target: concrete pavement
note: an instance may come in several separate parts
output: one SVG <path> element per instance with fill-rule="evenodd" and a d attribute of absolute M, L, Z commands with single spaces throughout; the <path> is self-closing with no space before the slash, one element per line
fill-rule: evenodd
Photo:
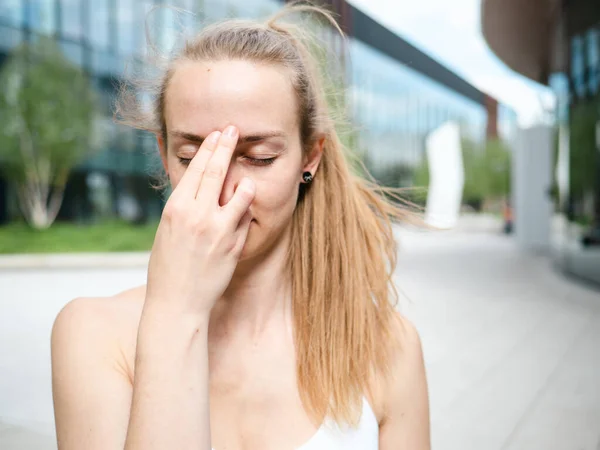
<path fill-rule="evenodd" d="M 470 226 L 451 232 L 423 233 L 399 231 L 401 246 L 397 283 L 402 292 L 400 309 L 416 323 L 422 338 L 430 387 L 433 448 L 437 450 L 538 450 L 600 450 L 600 292 L 576 284 L 557 273 L 546 257 L 519 253 L 509 238 L 492 232 L 494 227 L 480 228 Z M 24 269 L 0 269 L 0 433 L 0 449 L 56 449 L 54 441 L 49 359 L 49 334 L 54 317 L 67 301 L 77 296 L 108 295 L 144 282 L 146 272 L 142 264 L 113 268 L 104 265 L 100 268 Z"/>
<path fill-rule="evenodd" d="M 437 236 L 414 235 L 406 237 L 397 274 L 398 284 L 406 295 L 401 309 L 416 323 L 422 337 L 430 386 L 433 448 L 445 450 L 493 449 L 498 450 L 600 450 L 600 293 L 575 284 L 556 271 L 550 260 L 544 257 L 519 253 L 511 240 L 501 235 L 474 233 L 441 233 Z"/>

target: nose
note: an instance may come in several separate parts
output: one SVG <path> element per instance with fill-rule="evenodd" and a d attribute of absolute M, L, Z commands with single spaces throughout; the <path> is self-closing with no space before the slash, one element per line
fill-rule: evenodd
<path fill-rule="evenodd" d="M 243 172 L 235 163 L 235 161 L 231 161 L 228 171 L 226 175 L 221 193 L 219 200 L 219 205 L 222 206 L 226 205 L 232 198 L 240 182 L 243 177 Z"/>

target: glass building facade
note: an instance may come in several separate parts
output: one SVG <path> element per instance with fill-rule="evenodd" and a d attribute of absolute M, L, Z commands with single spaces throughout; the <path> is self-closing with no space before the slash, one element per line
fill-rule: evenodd
<path fill-rule="evenodd" d="M 559 232 L 561 237 L 559 258 L 562 265 L 568 272 L 600 284 L 600 9 L 597 8 L 595 17 L 590 21 L 591 17 L 586 17 L 588 25 L 567 31 L 566 35 L 569 58 L 566 71 L 553 74 L 549 82 L 556 93 L 558 101 L 558 109 L 557 118 L 558 126 L 556 168 L 557 201 L 562 220 Z M 575 11 L 568 8 L 565 11 L 568 24 L 578 22 Z"/>
<path fill-rule="evenodd" d="M 72 220 L 92 219 L 103 214 L 132 217 L 139 221 L 159 216 L 163 203 L 161 196 L 149 187 L 150 172 L 157 159 L 156 144 L 150 136 L 113 124 L 112 107 L 116 93 L 116 81 L 123 77 L 126 64 L 142 65 L 146 47 L 146 27 L 158 48 L 168 49 L 177 44 L 181 29 L 199 29 L 203 24 L 227 17 L 262 17 L 280 8 L 283 2 L 274 0 L 82 0 L 1 0 L 0 5 L 0 68 L 12 50 L 22 42 L 34 39 L 38 35 L 53 35 L 68 58 L 87 72 L 100 95 L 102 114 L 97 125 L 103 132 L 102 148 L 74 170 L 69 181 L 59 219 Z M 348 41 L 344 43 L 330 30 L 322 30 L 324 41 L 342 58 L 346 92 L 347 111 L 358 137 L 356 144 L 373 175 L 391 185 L 410 186 L 414 181 L 411 175 L 424 159 L 425 139 L 430 132 L 449 120 L 459 122 L 463 138 L 482 145 L 487 137 L 509 137 L 515 120 L 514 114 L 396 36 L 344 3 L 345 21 L 350 25 Z M 195 14 L 179 14 L 168 9 L 147 15 L 152 8 L 163 3 Z M 0 222 L 7 219 L 10 205 L 0 215 Z M 399 54 L 389 50 L 390 46 L 407 50 Z M 0 187 L 0 194 L 10 197 L 6 187 Z M 378 32 L 382 37 L 366 39 L 360 36 L 376 36 Z"/>
<path fill-rule="evenodd" d="M 425 140 L 429 133 L 448 121 L 455 121 L 460 124 L 463 137 L 482 144 L 486 137 L 486 125 L 488 116 L 485 106 L 477 103 L 426 77 L 407 66 L 356 39 L 351 39 L 349 48 L 350 58 L 349 68 L 350 72 L 349 94 L 353 121 L 361 131 L 360 138 L 361 146 L 367 149 L 369 166 L 375 175 L 385 169 L 391 170 L 394 166 L 412 168 L 420 164 L 424 156 Z M 401 180 L 401 184 L 410 185 L 410 180 Z"/>

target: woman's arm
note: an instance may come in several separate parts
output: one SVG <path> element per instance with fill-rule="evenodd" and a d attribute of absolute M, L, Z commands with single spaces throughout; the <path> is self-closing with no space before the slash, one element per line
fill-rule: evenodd
<path fill-rule="evenodd" d="M 242 252 L 252 218 L 249 208 L 255 194 L 254 182 L 243 177 L 226 206 L 219 205 L 222 189 L 238 139 L 237 128 L 229 126 L 224 133 L 212 132 L 203 142 L 165 205 L 150 257 L 146 293 L 138 329 L 133 390 L 128 388 L 114 361 L 119 350 L 110 338 L 111 322 L 95 317 L 86 301 L 72 302 L 57 318 L 52 338 L 55 403 L 60 450 L 80 449 L 127 450 L 210 450 L 207 335 L 210 313 L 214 304 L 227 288 Z"/>
<path fill-rule="evenodd" d="M 207 336 L 208 332 L 208 319 L 173 314 L 170 310 L 163 310 L 159 307 L 147 308 L 142 315 L 138 338 L 135 368 L 135 380 L 133 392 L 133 400 L 125 450 L 155 450 L 172 449 L 209 450 L 211 446 L 210 432 L 209 385 Z"/>
<path fill-rule="evenodd" d="M 380 450 L 397 450 L 401 449 L 420 450 L 430 450 L 430 424 L 428 391 L 421 344 L 418 333 L 412 324 L 405 319 L 400 319 L 402 325 L 399 331 L 401 335 L 401 348 L 397 350 L 394 373 L 393 382 L 385 392 L 386 398 L 385 416 L 380 426 Z"/>
<path fill-rule="evenodd" d="M 52 334 L 52 361 L 54 406 L 59 450 L 186 449 L 210 449 L 210 433 L 208 391 L 207 321 L 178 317 L 166 311 L 146 310 L 140 323 L 135 366 L 135 379 L 133 387 L 124 368 L 126 364 L 116 340 L 114 317 L 117 313 L 108 306 L 115 299 L 78 299 L 69 303 L 57 317 Z"/>

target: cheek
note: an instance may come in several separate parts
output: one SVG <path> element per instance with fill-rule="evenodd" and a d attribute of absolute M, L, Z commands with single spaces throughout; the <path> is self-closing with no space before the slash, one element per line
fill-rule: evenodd
<path fill-rule="evenodd" d="M 254 203 L 254 211 L 257 215 L 257 219 L 264 214 L 263 220 L 276 217 L 283 218 L 291 215 L 295 207 L 297 200 L 299 186 L 299 182 L 293 174 L 289 174 L 285 176 L 271 177 L 258 181 L 257 192 Z"/>
<path fill-rule="evenodd" d="M 182 177 L 185 169 L 182 167 L 178 167 L 175 165 L 170 165 L 169 168 L 168 175 L 168 179 L 171 185 L 172 189 L 175 189 L 181 180 Z"/>
<path fill-rule="evenodd" d="M 168 178 L 171 186 L 174 190 L 181 180 L 186 170 L 186 166 L 182 164 L 176 156 L 174 156 L 172 151 L 169 151 L 169 155 L 167 158 L 167 168 Z"/>

